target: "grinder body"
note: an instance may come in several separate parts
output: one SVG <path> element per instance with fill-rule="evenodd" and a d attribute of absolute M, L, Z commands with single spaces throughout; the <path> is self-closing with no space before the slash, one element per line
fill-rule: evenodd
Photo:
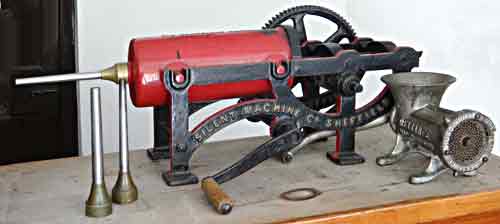
<path fill-rule="evenodd" d="M 490 119 L 478 112 L 470 110 L 452 111 L 430 105 L 416 111 L 409 116 L 400 120 L 396 125 L 398 128 L 398 133 L 411 141 L 409 144 L 414 144 L 434 155 L 439 157 L 443 163 L 454 171 L 461 173 L 468 173 L 476 170 L 489 158 L 493 144 L 493 134 L 494 126 Z"/>
<path fill-rule="evenodd" d="M 389 165 L 401 160 L 409 152 L 413 150 L 429 157 L 430 161 L 428 167 L 421 173 L 410 177 L 410 183 L 419 184 L 429 182 L 449 168 L 457 175 L 474 175 L 475 171 L 487 162 L 493 147 L 495 127 L 491 119 L 476 111 L 470 110 L 453 111 L 440 107 L 441 99 L 446 90 L 456 79 L 448 75 L 435 73 L 415 72 L 413 73 L 403 73 L 387 75 L 381 79 L 390 86 L 395 102 L 395 108 L 391 117 L 390 125 L 397 135 L 395 146 L 390 153 L 376 159 L 379 165 Z"/>
<path fill-rule="evenodd" d="M 291 49 L 286 31 L 282 27 L 274 29 L 266 30 L 209 33 L 174 36 L 164 36 L 155 38 L 133 39 L 129 47 L 128 70 L 128 79 L 130 86 L 130 95 L 135 106 L 140 107 L 159 106 L 167 103 L 170 98 L 163 81 L 163 72 L 168 71 L 176 71 L 181 72 L 185 69 L 190 68 L 233 65 L 247 63 L 277 63 L 291 60 Z M 201 102 L 271 93 L 271 83 L 267 80 L 251 80 L 249 81 L 239 81 L 220 84 L 216 83 L 204 85 L 193 85 L 189 87 L 188 94 L 189 102 Z M 293 81 L 291 79 L 289 83 L 291 85 Z M 216 80 L 217 76 L 212 78 Z"/>

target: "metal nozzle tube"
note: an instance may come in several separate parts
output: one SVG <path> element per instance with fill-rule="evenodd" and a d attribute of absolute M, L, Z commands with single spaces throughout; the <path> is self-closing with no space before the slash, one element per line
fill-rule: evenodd
<path fill-rule="evenodd" d="M 119 137 L 120 163 L 120 171 L 127 173 L 129 170 L 128 146 L 128 136 L 127 113 L 127 101 L 126 84 L 125 80 L 120 80 L 119 83 L 119 132 L 120 130 Z"/>
<path fill-rule="evenodd" d="M 101 217 L 109 215 L 112 213 L 112 204 L 105 184 L 104 177 L 103 155 L 102 140 L 101 112 L 100 97 L 100 88 L 91 88 L 91 114 L 92 146 L 92 185 L 90 194 L 86 202 L 85 212 L 88 217 Z"/>
<path fill-rule="evenodd" d="M 128 67 L 127 63 L 118 63 L 113 66 L 98 72 L 84 73 L 78 73 L 55 75 L 51 75 L 45 76 L 24 78 L 20 78 L 15 80 L 15 85 L 25 85 L 47 83 L 51 83 L 66 82 L 83 80 L 100 79 L 108 80 L 117 83 L 121 80 L 128 80 Z"/>
<path fill-rule="evenodd" d="M 15 81 L 15 85 L 28 85 L 33 84 L 50 83 L 65 82 L 82 80 L 99 79 L 102 77 L 102 76 L 101 72 L 95 72 L 93 73 L 78 73 L 68 74 L 58 75 L 54 75 L 35 77 L 24 78 L 16 79 Z"/>
<path fill-rule="evenodd" d="M 92 141 L 92 160 L 94 169 L 93 170 L 93 180 L 95 184 L 103 184 L 104 180 L 103 171 L 104 171 L 103 162 L 102 136 L 101 116 L 100 93 L 100 88 L 91 88 L 91 119 L 92 125 L 91 123 Z"/>
<path fill-rule="evenodd" d="M 128 142 L 127 112 L 127 85 L 126 80 L 119 80 L 119 147 L 120 159 L 119 163 L 120 165 L 119 169 L 118 178 L 114 187 L 112 191 L 112 199 L 114 203 L 121 204 L 125 204 L 133 202 L 138 199 L 138 193 L 136 185 L 134 183 L 129 170 Z"/>

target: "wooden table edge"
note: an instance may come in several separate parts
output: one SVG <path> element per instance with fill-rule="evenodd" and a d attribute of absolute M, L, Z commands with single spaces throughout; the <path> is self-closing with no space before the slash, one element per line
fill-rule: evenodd
<path fill-rule="evenodd" d="M 404 201 L 377 206 L 330 213 L 281 221 L 274 223 L 287 224 L 297 223 L 314 224 L 334 224 L 338 223 L 347 224 L 375 224 L 379 223 L 384 224 L 396 223 L 401 224 L 427 223 L 441 220 L 445 220 L 473 215 L 488 213 L 490 218 L 493 214 L 496 218 L 500 219 L 500 190 L 489 191 L 465 194 L 423 198 L 421 199 Z"/>

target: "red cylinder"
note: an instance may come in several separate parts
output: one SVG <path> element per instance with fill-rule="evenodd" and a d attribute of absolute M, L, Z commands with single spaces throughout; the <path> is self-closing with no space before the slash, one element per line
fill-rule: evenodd
<path fill-rule="evenodd" d="M 282 61 L 289 61 L 292 57 L 290 45 L 285 31 L 282 27 L 271 30 L 263 30 L 196 34 L 192 35 L 166 36 L 151 38 L 133 39 L 130 44 L 129 51 L 129 81 L 131 97 L 135 106 L 142 107 L 157 106 L 167 104 L 170 97 L 163 84 L 163 69 L 178 70 L 184 68 L 229 65 L 248 63 L 258 63 L 269 62 L 278 63 Z M 251 96 L 271 92 L 271 83 L 267 80 L 252 80 L 227 83 L 221 84 L 193 85 L 188 89 L 189 102 L 199 102 Z"/>

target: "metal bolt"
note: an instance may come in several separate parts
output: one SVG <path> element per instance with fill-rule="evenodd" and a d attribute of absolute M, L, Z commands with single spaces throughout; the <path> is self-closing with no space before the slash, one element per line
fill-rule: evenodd
<path fill-rule="evenodd" d="M 480 113 L 476 113 L 474 117 L 475 119 L 480 120 L 482 117 Z"/>
<path fill-rule="evenodd" d="M 414 141 L 409 141 L 409 144 L 408 145 L 412 148 L 414 149 L 418 147 L 418 144 Z M 445 152 L 446 154 L 446 151 Z"/>
<path fill-rule="evenodd" d="M 285 74 L 287 70 L 286 67 L 282 64 L 278 64 L 276 67 L 276 73 L 279 75 L 283 75 Z"/>
<path fill-rule="evenodd" d="M 186 146 L 183 144 L 179 144 L 175 146 L 177 152 L 184 152 L 186 150 Z"/>
<path fill-rule="evenodd" d="M 287 153 L 283 153 L 281 157 L 282 162 L 285 163 L 290 163 L 293 159 L 293 154 L 290 152 L 285 152 Z"/>
<path fill-rule="evenodd" d="M 363 91 L 363 87 L 359 82 L 355 81 L 354 80 L 351 84 L 351 88 L 353 92 L 358 93 Z"/>
<path fill-rule="evenodd" d="M 445 116 L 443 119 L 443 120 L 445 124 L 449 124 L 452 120 L 448 117 Z"/>
<path fill-rule="evenodd" d="M 482 158 L 483 163 L 485 163 L 489 161 L 489 158 L 487 157 L 483 157 L 483 160 Z"/>
<path fill-rule="evenodd" d="M 186 81 L 186 77 L 184 73 L 180 72 L 176 72 L 174 75 L 174 79 L 177 84 L 181 84 L 185 82 Z"/>

